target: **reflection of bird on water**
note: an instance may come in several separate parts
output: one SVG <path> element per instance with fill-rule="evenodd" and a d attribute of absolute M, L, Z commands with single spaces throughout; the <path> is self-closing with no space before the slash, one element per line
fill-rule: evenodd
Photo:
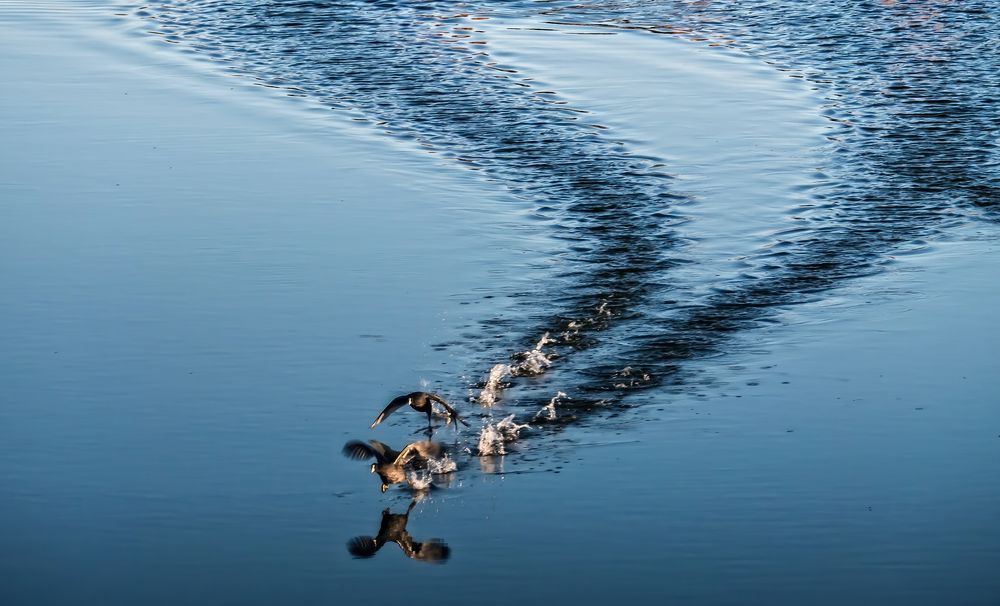
<path fill-rule="evenodd" d="M 426 413 L 428 420 L 428 427 L 432 427 L 433 403 L 436 402 L 445 408 L 449 423 L 455 420 L 457 428 L 458 422 L 468 426 L 468 423 L 461 419 L 459 413 L 444 400 L 435 394 L 424 392 L 412 392 L 412 393 L 397 397 L 390 402 L 371 425 L 372 429 L 377 426 L 396 410 L 408 405 L 416 411 Z"/>
<path fill-rule="evenodd" d="M 393 484 L 407 482 L 407 465 L 418 467 L 425 466 L 428 460 L 440 457 L 445 451 L 444 447 L 439 443 L 427 440 L 420 441 L 409 444 L 400 451 L 396 451 L 380 441 L 372 440 L 367 443 L 353 440 L 344 445 L 342 452 L 346 457 L 356 460 L 365 460 L 374 458 L 376 462 L 371 465 L 371 473 L 377 473 L 382 481 L 382 491 L 384 492 Z"/>
<path fill-rule="evenodd" d="M 433 539 L 422 542 L 414 541 L 406 529 L 409 515 L 417 502 L 412 500 L 405 514 L 392 514 L 388 508 L 383 511 L 379 530 L 376 537 L 366 536 L 355 537 L 348 541 L 347 546 L 349 552 L 356 558 L 369 558 L 373 556 L 385 545 L 391 542 L 396 543 L 409 558 L 432 563 L 443 563 L 450 557 L 450 549 L 441 539 Z"/>

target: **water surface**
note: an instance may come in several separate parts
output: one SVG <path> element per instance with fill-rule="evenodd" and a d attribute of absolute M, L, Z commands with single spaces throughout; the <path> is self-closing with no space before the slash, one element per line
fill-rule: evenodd
<path fill-rule="evenodd" d="M 584 6 L 558 2 L 196 2 L 182 4 L 3 4 L 3 170 L 3 404 L 0 411 L 4 603 L 264 603 L 372 598 L 442 603 L 572 600 L 589 604 L 626 595 L 699 603 L 995 603 L 997 595 L 1000 435 L 995 212 L 997 180 L 995 10 L 981 2 L 749 3 L 610 2 Z M 384 494 L 366 466 L 339 453 L 348 439 L 377 438 L 398 447 L 415 438 L 420 416 L 398 413 L 373 432 L 366 427 L 390 397 L 421 388 L 437 388 L 473 420 L 474 430 L 436 434 L 454 449 L 459 469 L 412 507 L 406 529 L 416 543 L 449 545 L 442 566 L 412 559 L 392 543 L 368 559 L 354 559 L 345 546 L 352 537 L 376 534 L 385 509 L 403 515 L 415 496 L 399 486 Z M 491 366 L 533 346 L 547 331 L 552 366 L 541 376 L 514 378 L 494 411 L 469 403 Z M 474 457 L 479 425 L 510 414 L 532 426 L 504 457 Z M 565 392 L 550 421 L 535 413 L 558 392 Z"/>

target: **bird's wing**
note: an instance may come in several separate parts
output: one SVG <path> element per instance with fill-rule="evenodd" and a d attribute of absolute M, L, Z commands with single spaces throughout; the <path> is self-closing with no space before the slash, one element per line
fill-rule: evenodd
<path fill-rule="evenodd" d="M 370 427 L 374 428 L 387 418 L 391 414 L 398 409 L 409 404 L 410 400 L 409 396 L 399 396 L 391 401 L 379 415 Z"/>
<path fill-rule="evenodd" d="M 386 462 L 385 445 L 376 441 L 371 442 L 376 443 L 381 447 L 355 440 L 352 440 L 345 444 L 341 452 L 348 458 L 356 460 L 364 460 L 374 458 L 381 464 Z"/>
<path fill-rule="evenodd" d="M 403 448 L 395 460 L 394 463 L 398 465 L 404 465 L 409 462 L 414 458 L 420 458 L 420 453 L 419 449 L 416 445 L 416 443 L 411 443 Z"/>
<path fill-rule="evenodd" d="M 424 460 L 439 456 L 443 450 L 442 446 L 438 443 L 427 440 L 410 443 L 400 452 L 395 460 L 395 463 L 401 465 L 409 463 L 415 459 Z"/>
<path fill-rule="evenodd" d="M 374 450 L 377 451 L 380 457 L 379 463 L 391 462 L 395 461 L 401 454 L 384 443 L 377 440 L 370 440 L 369 443 Z"/>
<path fill-rule="evenodd" d="M 430 398 L 444 407 L 448 414 L 451 420 L 453 420 L 457 423 L 461 423 L 466 426 L 470 425 L 462 419 L 458 412 L 443 399 L 435 394 L 427 394 Z"/>

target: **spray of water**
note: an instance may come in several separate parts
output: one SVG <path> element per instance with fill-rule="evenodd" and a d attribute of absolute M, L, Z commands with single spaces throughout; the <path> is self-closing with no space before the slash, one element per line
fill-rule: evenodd
<path fill-rule="evenodd" d="M 489 422 L 481 431 L 478 449 L 479 456 L 506 455 L 505 445 L 518 439 L 521 431 L 531 427 L 527 424 L 519 424 L 514 421 L 514 415 L 512 414 L 494 424 Z"/>
<path fill-rule="evenodd" d="M 551 354 L 546 354 L 541 350 L 547 345 L 557 341 L 549 337 L 549 333 L 547 331 L 538 342 L 533 349 L 522 353 L 516 356 L 522 360 L 517 364 L 511 367 L 511 374 L 514 376 L 533 376 L 541 374 L 552 364 Z"/>
<path fill-rule="evenodd" d="M 560 399 L 568 397 L 566 393 L 559 391 L 550 401 L 550 402 L 536 413 L 535 419 L 538 420 L 554 421 L 557 417 L 556 406 Z"/>
<path fill-rule="evenodd" d="M 435 459 L 428 459 L 427 464 L 427 470 L 430 474 L 437 475 L 442 475 L 452 473 L 456 471 L 458 467 L 457 464 L 448 454 L 444 454 L 441 458 Z"/>
<path fill-rule="evenodd" d="M 411 469 L 407 471 L 406 481 L 412 490 L 416 491 L 425 491 L 431 488 L 435 484 L 436 476 L 440 476 L 450 474 L 458 470 L 457 464 L 448 454 L 444 454 L 441 458 L 430 458 L 425 461 L 425 464 L 418 469 Z"/>
<path fill-rule="evenodd" d="M 504 364 L 497 364 L 491 370 L 485 385 L 477 399 L 482 406 L 491 407 L 495 404 L 504 386 L 501 382 L 506 378 L 511 375 L 512 369 L 510 365 Z"/>

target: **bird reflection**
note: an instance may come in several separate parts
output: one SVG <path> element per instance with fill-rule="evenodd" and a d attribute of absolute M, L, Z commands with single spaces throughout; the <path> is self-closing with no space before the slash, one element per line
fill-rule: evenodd
<path fill-rule="evenodd" d="M 437 563 L 443 563 L 450 557 L 450 549 L 441 539 L 432 539 L 422 542 L 415 541 L 406 529 L 409 515 L 417 501 L 413 499 L 404 514 L 392 514 L 388 508 L 383 510 L 379 529 L 376 537 L 366 536 L 358 536 L 349 540 L 347 544 L 348 551 L 356 558 L 371 558 L 385 545 L 389 543 L 396 543 L 409 558 L 426 562 Z"/>
<path fill-rule="evenodd" d="M 353 440 L 344 445 L 342 452 L 346 457 L 356 460 L 366 460 L 374 458 L 376 462 L 371 465 L 371 473 L 378 475 L 382 482 L 381 487 L 382 492 L 387 491 L 389 487 L 395 484 L 407 483 L 414 489 L 425 489 L 431 486 L 430 473 L 426 473 L 421 476 L 414 474 L 414 470 L 427 470 L 429 461 L 437 459 L 445 454 L 445 449 L 440 443 L 429 440 L 418 441 L 407 445 L 400 452 L 377 440 L 366 442 Z"/>

